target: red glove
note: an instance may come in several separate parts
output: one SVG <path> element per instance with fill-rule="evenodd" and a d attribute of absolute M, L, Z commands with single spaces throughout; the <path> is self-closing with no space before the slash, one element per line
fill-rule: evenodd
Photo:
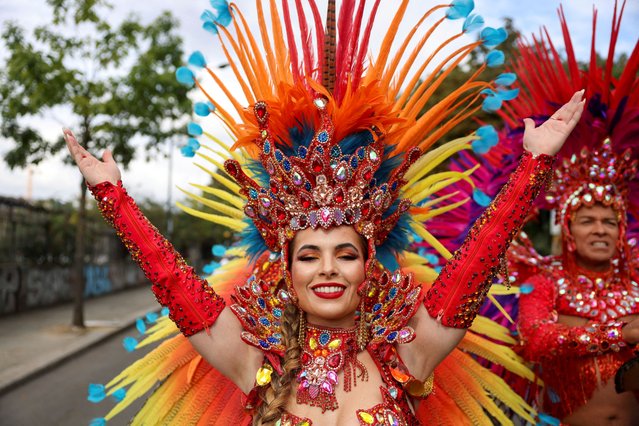
<path fill-rule="evenodd" d="M 426 295 L 424 303 L 430 315 L 449 327 L 462 328 L 470 327 L 482 304 L 503 257 L 511 241 L 520 231 L 535 198 L 551 176 L 553 157 L 544 154 L 534 157 L 527 150 L 523 155 L 518 166 L 507 183 L 475 223 L 461 246 L 447 263 Z"/>
<path fill-rule="evenodd" d="M 117 186 L 107 182 L 88 187 L 98 202 L 98 206 L 103 216 L 116 230 L 118 235 L 132 256 L 153 284 L 152 289 L 159 303 L 169 308 L 169 316 L 185 336 L 190 336 L 210 327 L 214 323 L 225 306 L 224 300 L 214 292 L 205 280 L 199 277 L 174 248 L 145 217 L 119 181 Z"/>

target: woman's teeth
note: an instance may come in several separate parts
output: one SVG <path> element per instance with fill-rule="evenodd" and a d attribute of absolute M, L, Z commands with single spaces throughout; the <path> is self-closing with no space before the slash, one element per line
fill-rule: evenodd
<path fill-rule="evenodd" d="M 321 293 L 335 293 L 343 290 L 345 288 L 338 286 L 321 286 L 323 287 L 319 287 L 312 289 L 316 292 Z"/>

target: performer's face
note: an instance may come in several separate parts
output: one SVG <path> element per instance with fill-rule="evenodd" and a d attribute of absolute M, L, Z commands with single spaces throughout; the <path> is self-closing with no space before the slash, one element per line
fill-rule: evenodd
<path fill-rule="evenodd" d="M 578 209 L 573 219 L 570 224 L 570 230 L 575 242 L 577 259 L 577 264 L 587 269 L 596 270 L 603 269 L 609 267 L 610 261 L 617 253 L 617 248 L 616 244 L 619 237 L 619 225 L 616 214 L 612 207 L 607 207 L 600 204 L 596 204 L 592 206 L 584 206 Z"/>
<path fill-rule="evenodd" d="M 298 232 L 292 242 L 292 249 L 290 257 L 292 282 L 297 295 L 300 308 L 307 313 L 307 321 L 319 325 L 338 327 L 346 327 L 354 325 L 354 313 L 358 306 L 360 298 L 356 291 L 365 278 L 365 249 L 363 239 L 350 225 L 327 229 L 306 229 Z"/>

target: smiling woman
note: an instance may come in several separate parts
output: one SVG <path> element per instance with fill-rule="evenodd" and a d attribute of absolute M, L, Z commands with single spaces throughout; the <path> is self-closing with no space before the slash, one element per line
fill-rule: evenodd
<path fill-rule="evenodd" d="M 307 321 L 317 325 L 336 327 L 351 327 L 355 325 L 354 313 L 361 300 L 359 293 L 365 283 L 365 272 L 366 250 L 361 237 L 351 226 L 342 226 L 331 229 L 307 229 L 298 232 L 293 240 L 292 248 L 293 256 L 289 261 L 294 294 L 297 298 L 299 307 L 305 312 Z"/>

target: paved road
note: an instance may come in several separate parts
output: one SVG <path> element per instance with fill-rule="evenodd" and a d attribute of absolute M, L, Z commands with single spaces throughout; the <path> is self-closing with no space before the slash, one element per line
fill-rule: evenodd
<path fill-rule="evenodd" d="M 66 426 L 87 426 L 92 418 L 104 416 L 114 404 L 110 398 L 97 405 L 86 401 L 88 383 L 106 383 L 125 367 L 152 348 L 139 350 L 132 353 L 126 352 L 122 345 L 122 339 L 127 336 L 136 336 L 138 331 L 131 327 L 39 376 L 19 386 L 0 397 L 0 425 L 15 426 L 55 425 Z M 109 426 L 126 425 L 133 414 L 139 410 L 142 402 L 121 413 L 108 423 Z"/>

